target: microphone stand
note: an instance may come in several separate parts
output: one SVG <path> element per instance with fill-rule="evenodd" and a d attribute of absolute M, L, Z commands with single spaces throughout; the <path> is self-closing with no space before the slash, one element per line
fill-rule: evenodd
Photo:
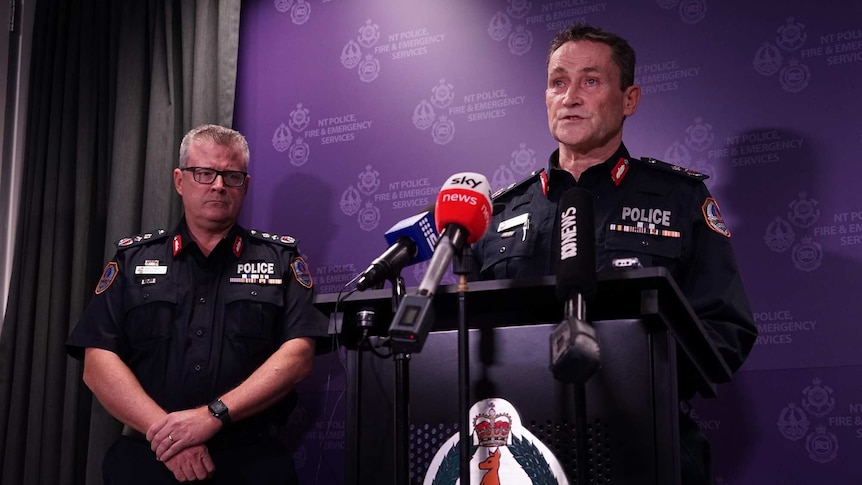
<path fill-rule="evenodd" d="M 470 450 L 471 446 L 470 439 L 469 417 L 470 401 L 470 375 L 469 371 L 470 359 L 469 338 L 466 308 L 467 276 L 473 272 L 473 262 L 471 246 L 465 244 L 457 252 L 453 261 L 453 271 L 459 278 L 457 287 L 458 297 L 458 354 L 459 400 L 459 467 L 461 484 L 471 484 L 469 463 L 471 459 Z"/>
<path fill-rule="evenodd" d="M 409 396 L 410 392 L 409 381 L 409 366 L 411 354 L 406 352 L 393 352 L 393 358 L 395 365 L 395 392 L 394 397 L 395 405 L 394 428 L 395 485 L 409 485 Z M 392 298 L 392 307 L 394 316 L 406 292 L 405 282 L 399 271 L 396 277 L 391 280 L 393 293 Z"/>
<path fill-rule="evenodd" d="M 573 385 L 577 481 L 577 485 L 586 485 L 590 483 L 588 468 L 588 450 L 586 381 L 595 373 L 599 365 L 599 349 L 594 328 L 586 320 L 586 310 L 585 297 L 578 292 L 565 302 L 564 311 L 564 320 L 552 331 L 551 338 L 552 359 L 551 368 L 555 378 Z"/>
<path fill-rule="evenodd" d="M 582 380 L 578 379 L 573 385 L 573 392 L 575 412 L 576 446 L 576 455 L 577 481 L 578 485 L 588 485 L 588 471 L 587 440 L 587 418 L 586 379 Z M 569 318 L 574 315 L 579 320 L 583 322 L 586 321 L 586 311 L 584 299 L 582 295 L 578 293 L 575 300 L 567 300 L 565 304 L 565 315 Z"/>

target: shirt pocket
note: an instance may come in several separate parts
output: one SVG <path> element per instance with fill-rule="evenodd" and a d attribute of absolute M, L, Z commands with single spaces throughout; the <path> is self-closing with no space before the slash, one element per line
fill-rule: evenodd
<path fill-rule="evenodd" d="M 141 349 L 149 348 L 171 339 L 172 326 L 176 316 L 178 299 L 176 283 L 167 279 L 151 285 L 134 286 L 125 290 L 124 308 L 126 316 L 125 321 L 125 330 L 132 348 Z"/>
<path fill-rule="evenodd" d="M 283 287 L 279 285 L 259 285 L 244 284 L 229 286 L 225 299 L 226 307 L 225 331 L 228 338 L 235 341 L 241 341 L 263 343 L 272 343 L 277 340 L 280 320 L 283 313 L 284 300 Z"/>
<path fill-rule="evenodd" d="M 682 254 L 682 239 L 677 237 L 668 237 L 645 234 L 608 231 L 605 247 L 608 266 L 614 259 L 625 258 L 637 258 L 643 267 L 663 266 L 672 271 L 678 262 Z"/>
<path fill-rule="evenodd" d="M 513 234 L 508 237 L 502 237 L 499 233 L 489 238 L 485 242 L 483 264 L 480 270 L 483 275 L 493 276 L 495 278 L 508 278 L 516 276 L 509 274 L 510 270 L 530 266 L 532 260 L 536 257 L 537 231 L 528 229 L 525 237 L 522 225 L 512 229 Z"/>

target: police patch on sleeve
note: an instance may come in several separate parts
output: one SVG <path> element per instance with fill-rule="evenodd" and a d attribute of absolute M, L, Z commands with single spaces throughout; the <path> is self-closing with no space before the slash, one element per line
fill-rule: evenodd
<path fill-rule="evenodd" d="M 112 284 L 116 277 L 119 272 L 117 262 L 112 261 L 107 264 L 99 281 L 95 289 L 95 293 L 96 295 L 100 294 L 106 290 Z"/>
<path fill-rule="evenodd" d="M 708 226 L 714 231 L 724 236 L 729 238 L 731 234 L 721 216 L 719 207 L 715 199 L 711 197 L 707 197 L 702 206 L 702 212 Z"/>
<path fill-rule="evenodd" d="M 303 286 L 310 289 L 313 285 L 313 281 L 307 263 L 300 257 L 295 257 L 291 263 L 291 268 L 297 281 Z"/>

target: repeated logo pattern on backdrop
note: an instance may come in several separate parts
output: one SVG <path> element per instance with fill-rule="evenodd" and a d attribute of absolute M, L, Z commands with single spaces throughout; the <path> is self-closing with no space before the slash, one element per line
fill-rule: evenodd
<path fill-rule="evenodd" d="M 858 113 L 858 79 L 862 78 L 862 18 L 855 2 L 837 2 L 828 9 L 817 2 L 673 0 L 634 2 L 623 0 L 277 0 L 243 3 L 235 126 L 248 136 L 252 152 L 252 182 L 242 217 L 244 225 L 295 236 L 311 264 L 318 293 L 335 293 L 386 249 L 383 233 L 395 223 L 430 207 L 446 177 L 465 170 L 485 174 L 495 192 L 544 167 L 556 143 L 549 134 L 545 102 L 547 46 L 556 31 L 584 21 L 625 35 L 637 50 L 636 82 L 642 88 L 639 110 L 625 121 L 624 140 L 633 157 L 652 157 L 708 175 L 707 185 L 723 210 L 760 332 L 752 354 L 733 384 L 720 388 L 718 400 L 695 402 L 695 415 L 713 442 L 718 484 L 763 483 L 780 464 L 783 475 L 803 483 L 862 483 L 862 467 L 855 458 L 862 453 L 862 409 L 852 383 L 862 367 L 858 328 L 862 265 L 862 120 Z M 334 437 L 321 446 L 304 446 L 300 472 L 308 478 L 323 458 L 331 470 L 344 461 Z M 402 269 L 408 287 L 420 283 L 428 263 Z M 449 273 L 441 283 L 456 282 Z"/>

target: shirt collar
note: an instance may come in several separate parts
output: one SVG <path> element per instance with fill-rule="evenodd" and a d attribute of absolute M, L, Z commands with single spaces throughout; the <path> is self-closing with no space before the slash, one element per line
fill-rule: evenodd
<path fill-rule="evenodd" d="M 175 258 L 183 251 L 197 244 L 191 238 L 188 228 L 186 218 L 183 216 L 172 232 L 172 253 Z M 217 247 L 225 244 L 225 241 L 230 241 L 231 247 L 231 252 L 239 259 L 245 246 L 246 241 L 243 235 L 247 232 L 238 224 L 234 224 L 231 228 L 226 237 L 222 239 Z"/>
<path fill-rule="evenodd" d="M 607 160 L 602 163 L 589 168 L 581 174 L 580 182 L 575 183 L 574 179 L 570 173 L 564 170 L 559 168 L 559 149 L 557 149 L 550 155 L 548 165 L 550 190 L 559 189 L 565 189 L 575 185 L 584 185 L 589 186 L 594 184 L 603 177 L 609 178 L 613 181 L 617 182 L 614 178 L 614 168 L 620 163 L 620 159 L 627 161 L 630 157 L 629 153 L 622 142 L 618 148 Z"/>

